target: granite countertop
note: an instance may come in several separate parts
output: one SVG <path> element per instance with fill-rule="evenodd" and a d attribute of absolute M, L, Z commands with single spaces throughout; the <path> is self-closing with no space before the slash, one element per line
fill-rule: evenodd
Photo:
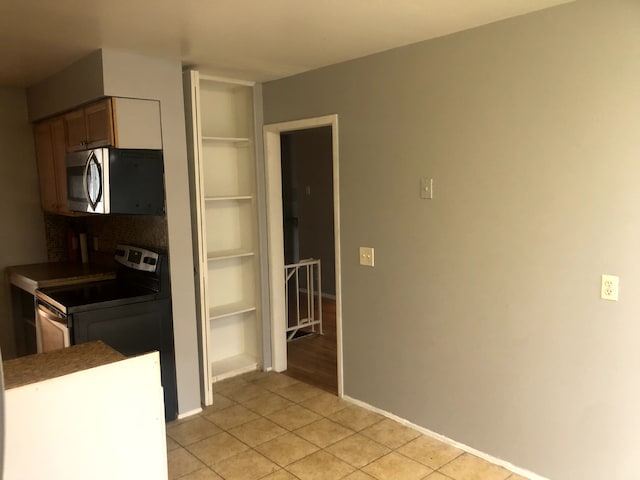
<path fill-rule="evenodd" d="M 125 359 L 125 356 L 101 341 L 95 341 L 72 346 L 59 350 L 27 356 L 5 361 L 3 365 L 5 390 L 53 378 L 115 362 Z"/>
<path fill-rule="evenodd" d="M 87 264 L 64 262 L 50 262 L 44 263 L 6 267 L 10 283 L 34 295 L 36 289 L 45 287 L 67 285 L 112 279 L 116 277 L 115 268 L 114 266 L 109 267 Z"/>

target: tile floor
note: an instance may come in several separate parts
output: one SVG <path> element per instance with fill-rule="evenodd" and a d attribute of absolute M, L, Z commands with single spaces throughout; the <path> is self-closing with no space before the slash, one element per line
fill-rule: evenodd
<path fill-rule="evenodd" d="M 168 471 L 170 479 L 191 480 L 296 480 L 420 480 L 524 480 L 520 476 L 434 439 L 375 413 L 351 404 L 321 390 L 280 374 L 255 372 L 215 384 L 214 404 L 200 414 L 167 424 Z"/>

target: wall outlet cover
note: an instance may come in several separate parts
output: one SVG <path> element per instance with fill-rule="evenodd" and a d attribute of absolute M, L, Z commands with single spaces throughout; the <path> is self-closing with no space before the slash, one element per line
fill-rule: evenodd
<path fill-rule="evenodd" d="M 607 300 L 618 301 L 619 291 L 619 277 L 614 275 L 603 274 L 601 280 L 601 298 Z"/>

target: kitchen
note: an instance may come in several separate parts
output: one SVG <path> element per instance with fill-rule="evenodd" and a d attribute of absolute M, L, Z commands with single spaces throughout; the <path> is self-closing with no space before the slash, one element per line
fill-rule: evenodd
<path fill-rule="evenodd" d="M 112 50 L 98 50 L 80 60 L 53 77 L 29 89 L 27 99 L 18 89 L 6 93 L 9 108 L 3 110 L 15 114 L 6 120 L 13 129 L 10 135 L 15 151 L 21 153 L 22 184 L 16 185 L 16 173 L 2 175 L 7 184 L 3 192 L 12 196 L 3 203 L 13 208 L 4 218 L 12 221 L 12 238 L 3 239 L 10 249 L 6 252 L 2 267 L 61 259 L 66 247 L 69 227 L 91 233 L 91 244 L 94 236 L 98 237 L 97 252 L 93 258 L 109 256 L 115 244 L 123 242 L 168 248 L 171 261 L 172 304 L 174 323 L 178 393 L 181 414 L 200 409 L 196 326 L 193 321 L 195 301 L 193 285 L 193 269 L 190 221 L 183 213 L 189 210 L 189 189 L 187 171 L 181 72 L 181 62 L 163 60 Z M 106 96 L 160 100 L 166 191 L 166 215 L 153 217 L 69 218 L 42 214 L 39 207 L 37 180 L 32 132 L 25 113 L 28 107 L 31 119 L 46 117 Z M 2 349 L 8 357 L 15 353 L 12 346 L 13 328 L 8 323 L 8 290 L 5 278 L 2 303 L 3 321 Z M 18 209 L 16 198 L 25 199 Z M 26 248 L 29 242 L 33 242 L 33 248 Z"/>
<path fill-rule="evenodd" d="M 268 124 L 335 113 L 340 115 L 341 178 L 343 226 L 345 309 L 346 392 L 354 397 L 553 478 L 639 478 L 633 447 L 638 444 L 637 400 L 638 277 L 638 136 L 633 127 L 638 116 L 638 2 L 626 0 L 610 2 L 586 0 L 511 19 L 264 85 L 264 118 Z M 188 206 L 189 201 L 179 64 L 155 58 L 104 49 L 101 55 L 60 76 L 57 85 L 71 81 L 70 90 L 59 94 L 73 101 L 51 107 L 51 113 L 107 95 L 161 100 L 167 175 L 167 235 L 171 259 L 179 402 L 188 411 L 199 407 L 197 343 Z M 2 150 L 3 266 L 47 261 L 45 228 L 37 197 L 37 179 L 25 91 L 15 90 L 2 102 L 2 118 L 11 112 Z M 196 16 L 200 17 L 186 31 L 217 32 L 225 23 L 236 27 L 250 15 L 230 16 L 225 6 L 226 15 L 206 15 L 197 7 L 174 23 L 183 26 Z M 65 65 L 90 52 L 115 31 L 90 24 L 81 30 L 85 51 L 58 64 Z M 619 302 L 601 300 L 599 286 L 601 273 L 620 274 L 622 290 Z M 370 271 L 357 266 L 358 245 L 376 246 L 376 268 Z M 69 24 L 54 13 L 73 4 L 43 7 L 32 23 Z M 436 184 L 434 200 L 419 200 L 419 178 L 433 176 Z M 176 45 L 183 36 L 169 25 L 154 25 L 151 11 L 146 22 Z M 286 31 L 289 47 L 306 50 L 304 28 Z M 121 8 L 102 8 L 133 30 L 143 25 L 124 16 Z M 237 57 L 268 59 L 262 47 Z M 174 51 L 195 52 L 199 46 L 186 42 Z M 73 80 L 84 74 L 91 87 L 82 89 Z M 161 41 L 147 47 L 150 56 L 161 49 Z M 263 28 L 276 29 L 265 14 Z M 260 33 L 247 46 L 271 36 Z M 209 42 L 222 52 L 225 41 Z M 388 21 L 368 22 L 382 29 Z"/>
<path fill-rule="evenodd" d="M 164 250 L 169 253 L 172 291 L 171 299 L 173 315 L 176 365 L 177 415 L 200 410 L 200 386 L 195 311 L 191 233 L 189 217 L 183 214 L 190 209 L 182 95 L 181 62 L 161 60 L 113 50 L 98 50 L 80 60 L 53 78 L 43 81 L 27 91 L 16 89 L 2 89 L 2 118 L 0 130 L 6 153 L 15 159 L 15 168 L 7 160 L 1 163 L 6 170 L 0 178 L 5 209 L 2 216 L 6 227 L 0 239 L 3 249 L 0 259 L 3 271 L 10 266 L 66 260 L 69 254 L 69 232 L 87 234 L 89 262 L 100 265 L 112 263 L 116 245 L 126 243 Z M 159 104 L 165 181 L 166 211 L 164 215 L 126 215 L 63 216 L 43 213 L 40 204 L 32 121 L 65 112 L 104 97 L 117 97 L 152 100 Z M 12 358 L 16 353 L 13 343 L 15 334 L 11 319 L 8 276 L 4 275 L 0 300 L 2 353 L 4 358 Z"/>

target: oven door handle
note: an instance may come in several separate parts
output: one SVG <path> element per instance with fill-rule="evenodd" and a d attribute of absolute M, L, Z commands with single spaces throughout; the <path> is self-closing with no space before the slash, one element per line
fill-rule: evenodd
<path fill-rule="evenodd" d="M 45 301 L 37 297 L 35 303 L 37 311 L 41 311 L 44 316 L 52 320 L 56 321 L 60 323 L 66 323 L 69 318 L 67 315 Z"/>
<path fill-rule="evenodd" d="M 42 303 L 38 303 L 37 308 L 41 315 L 51 320 L 56 321 L 60 323 L 67 323 L 63 320 L 65 320 L 64 315 L 57 311 L 51 307 Z"/>
<path fill-rule="evenodd" d="M 63 337 L 64 346 L 70 346 L 70 322 L 71 318 L 43 303 L 36 301 L 36 337 L 38 353 L 45 351 L 43 331 L 43 325 L 46 324 L 60 331 Z"/>

